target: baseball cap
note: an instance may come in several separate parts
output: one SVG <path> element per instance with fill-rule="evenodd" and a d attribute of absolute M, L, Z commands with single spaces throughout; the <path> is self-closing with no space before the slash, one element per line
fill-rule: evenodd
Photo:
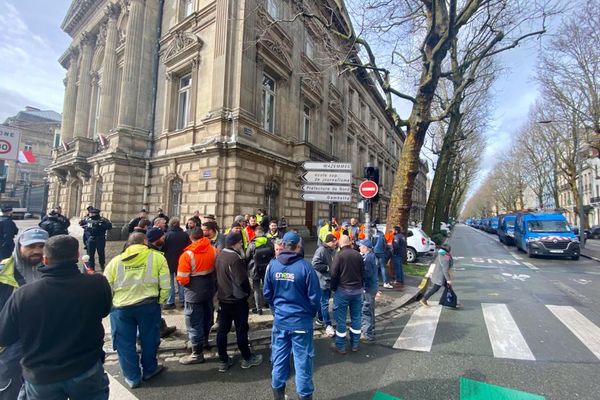
<path fill-rule="evenodd" d="M 164 232 L 159 228 L 153 227 L 148 230 L 146 234 L 149 243 L 152 243 L 156 241 L 161 238 L 164 234 Z"/>
<path fill-rule="evenodd" d="M 367 239 L 363 240 L 362 240 L 355 242 L 360 246 L 366 246 L 368 248 L 373 248 L 373 244 L 372 244 L 371 240 Z"/>
<path fill-rule="evenodd" d="M 285 234 L 282 239 L 283 243 L 286 244 L 293 245 L 297 245 L 300 241 L 300 236 L 296 233 L 292 231 L 286 233 Z"/>
<path fill-rule="evenodd" d="M 1 209 L 3 213 L 11 212 L 13 211 L 13 207 L 9 206 L 3 206 L 5 207 L 1 207 L 3 208 Z"/>
<path fill-rule="evenodd" d="M 19 239 L 19 243 L 23 246 L 27 246 L 38 243 L 45 243 L 49 237 L 48 232 L 40 228 L 33 227 L 24 231 L 21 235 Z"/>
<path fill-rule="evenodd" d="M 228 246 L 232 246 L 242 241 L 243 239 L 241 234 L 236 232 L 230 232 L 226 238 L 226 245 Z"/>
<path fill-rule="evenodd" d="M 333 234 L 327 234 L 324 241 L 325 243 L 329 243 L 337 239 L 335 237 Z"/>

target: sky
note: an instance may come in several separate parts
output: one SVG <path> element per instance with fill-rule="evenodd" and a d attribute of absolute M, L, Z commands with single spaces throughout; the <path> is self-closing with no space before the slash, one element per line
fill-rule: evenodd
<path fill-rule="evenodd" d="M 0 0 L 0 61 L 0 108 L 0 122 L 22 110 L 26 105 L 62 112 L 65 71 L 57 60 L 71 43 L 71 38 L 59 28 L 72 0 Z M 510 150 L 512 138 L 526 119 L 529 108 L 534 102 L 537 96 L 537 88 L 532 79 L 535 69 L 538 42 L 534 40 L 526 45 L 502 54 L 501 61 L 506 71 L 497 81 L 494 87 L 494 100 L 495 109 L 491 126 L 487 133 L 488 145 L 482 157 L 482 168 L 477 181 L 471 189 L 472 193 L 488 171 L 493 168 L 499 154 Z"/>

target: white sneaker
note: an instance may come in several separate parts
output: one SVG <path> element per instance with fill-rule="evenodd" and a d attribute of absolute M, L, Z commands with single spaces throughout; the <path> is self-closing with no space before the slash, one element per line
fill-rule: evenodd
<path fill-rule="evenodd" d="M 387 289 L 392 289 L 395 288 L 391 285 L 393 284 L 388 283 L 384 283 L 383 287 Z"/>
<path fill-rule="evenodd" d="M 325 332 L 327 336 L 331 338 L 335 336 L 335 330 L 332 325 L 328 325 Z"/>

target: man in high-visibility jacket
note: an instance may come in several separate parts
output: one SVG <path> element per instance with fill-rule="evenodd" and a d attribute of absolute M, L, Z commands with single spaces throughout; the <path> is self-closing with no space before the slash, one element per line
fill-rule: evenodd
<path fill-rule="evenodd" d="M 113 309 L 110 315 L 113 345 L 119 357 L 119 361 L 126 383 L 132 388 L 138 388 L 142 380 L 146 381 L 154 377 L 163 370 L 163 365 L 157 363 L 157 353 L 160 340 L 161 306 L 167 299 L 170 287 L 170 279 L 167 261 L 159 251 L 148 248 L 145 235 L 138 233 L 132 233 L 129 238 L 126 248 L 123 253 L 111 260 L 105 270 L 105 275 L 112 289 L 113 295 Z M 140 358 L 136 351 L 136 335 L 138 331 L 142 350 L 140 371 Z"/>
<path fill-rule="evenodd" d="M 184 314 L 189 337 L 192 347 L 192 353 L 179 359 L 182 365 L 204 363 L 203 347 L 208 344 L 208 339 L 213 320 L 213 300 L 216 290 L 216 281 L 215 262 L 218 252 L 216 248 L 212 246 L 209 238 L 204 237 L 201 227 L 195 227 L 190 233 L 192 244 L 186 247 L 179 258 L 177 272 L 177 281 L 184 287 L 185 303 Z"/>
<path fill-rule="evenodd" d="M 320 220 L 320 226 L 321 226 L 318 233 L 318 245 L 325 243 L 325 239 L 327 235 L 333 232 L 333 230 L 329 222 L 329 221 L 324 220 Z"/>
<path fill-rule="evenodd" d="M 48 233 L 40 228 L 34 227 L 26 230 L 18 236 L 16 245 L 11 256 L 0 262 L 0 312 L 13 292 L 18 288 L 39 279 L 41 275 L 37 269 L 42 263 L 44 245 L 48 238 Z M 17 400 L 22 384 L 22 369 L 20 363 L 23 353 L 21 341 L 4 348 L 0 346 L 0 400 Z"/>

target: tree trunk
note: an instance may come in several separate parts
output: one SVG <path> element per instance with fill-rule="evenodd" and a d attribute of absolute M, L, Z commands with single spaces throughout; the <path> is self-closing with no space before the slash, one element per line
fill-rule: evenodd
<path fill-rule="evenodd" d="M 450 154 L 449 156 L 450 145 L 449 147 L 450 140 L 448 140 L 448 134 L 445 136 L 441 151 L 438 158 L 435 172 L 426 206 L 423 220 L 422 229 L 430 236 L 435 229 L 434 229 L 433 223 L 435 212 L 445 185 L 445 177 L 448 170 Z"/>

